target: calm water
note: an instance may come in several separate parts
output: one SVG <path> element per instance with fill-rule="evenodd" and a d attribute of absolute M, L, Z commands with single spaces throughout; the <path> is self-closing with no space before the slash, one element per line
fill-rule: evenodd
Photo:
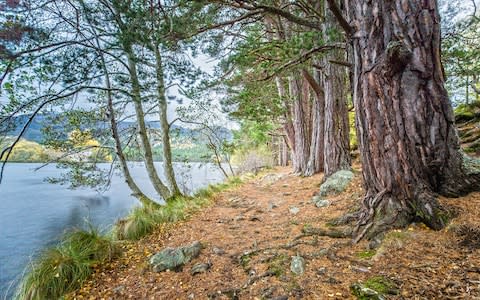
<path fill-rule="evenodd" d="M 7 299 L 11 296 L 15 286 L 28 264 L 37 253 L 46 246 L 55 243 L 65 230 L 74 227 L 80 227 L 85 226 L 85 220 L 106 230 L 119 218 L 126 215 L 133 206 L 138 205 L 137 200 L 130 196 L 130 191 L 120 176 L 116 175 L 112 178 L 112 183 L 110 189 L 102 194 L 90 189 L 69 190 L 67 186 L 46 183 L 43 178 L 57 176 L 62 172 L 53 165 L 34 171 L 38 164 L 10 164 L 6 167 L 4 180 L 0 186 L 0 299 Z M 184 190 L 193 191 L 210 183 L 218 182 L 223 180 L 221 173 L 211 165 L 190 164 L 190 168 L 182 164 L 175 165 L 179 184 Z M 142 163 L 131 163 L 131 171 L 138 184 L 146 194 L 154 198 L 155 193 L 149 181 Z M 161 162 L 156 167 L 161 174 Z"/>

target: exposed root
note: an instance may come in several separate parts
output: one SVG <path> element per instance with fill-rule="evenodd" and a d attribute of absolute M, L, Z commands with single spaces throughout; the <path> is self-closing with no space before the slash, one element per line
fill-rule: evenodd
<path fill-rule="evenodd" d="M 363 207 L 359 214 L 358 222 L 353 232 L 353 242 L 356 243 L 365 237 L 370 240 L 375 238 L 392 229 L 403 228 L 412 222 L 417 221 L 422 222 L 432 229 L 437 230 L 443 229 L 448 220 L 449 215 L 440 205 L 437 200 L 427 188 L 418 187 L 413 199 L 407 199 L 400 194 L 396 196 L 386 190 L 386 189 L 374 196 L 366 196 L 363 202 Z"/>
<path fill-rule="evenodd" d="M 352 229 L 348 226 L 344 231 L 336 230 L 328 230 L 320 228 L 315 228 L 307 227 L 302 229 L 302 233 L 306 236 L 314 236 L 312 235 L 319 236 L 325 236 L 333 238 L 350 238 L 352 234 Z"/>

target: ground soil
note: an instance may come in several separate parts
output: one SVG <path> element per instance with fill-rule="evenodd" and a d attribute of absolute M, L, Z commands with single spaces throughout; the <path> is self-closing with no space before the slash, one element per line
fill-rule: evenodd
<path fill-rule="evenodd" d="M 349 288 L 353 283 L 362 282 L 373 276 L 384 276 L 395 282 L 400 291 L 398 295 L 386 296 L 390 299 L 480 299 L 480 193 L 473 193 L 463 198 L 453 199 L 440 198 L 441 203 L 457 214 L 448 227 L 441 231 L 432 231 L 422 224 L 413 224 L 408 228 L 389 233 L 377 251 L 367 251 L 368 240 L 352 245 L 350 238 L 334 238 L 323 236 L 302 236 L 303 228 L 321 228 L 332 230 L 327 221 L 342 215 L 358 206 L 363 194 L 359 169 L 355 171 L 356 177 L 344 193 L 327 199 L 331 201 L 330 207 L 317 208 L 310 200 L 318 191 L 322 178 L 321 174 L 306 178 L 302 178 L 289 173 L 291 169 L 279 168 L 268 172 L 276 175 L 258 176 L 239 187 L 216 195 L 214 203 L 186 221 L 161 227 L 153 234 L 137 242 L 124 244 L 122 253 L 118 259 L 106 265 L 99 266 L 89 281 L 79 291 L 67 297 L 75 299 L 273 299 L 345 299 L 354 299 Z M 177 272 L 171 271 L 156 273 L 150 269 L 147 262 L 150 256 L 166 247 L 176 247 L 188 244 L 198 240 L 205 246 L 200 255 Z M 305 274 L 296 276 L 290 270 L 290 262 L 293 255 L 301 255 L 306 261 Z M 209 271 L 194 275 L 189 274 L 194 263 L 212 263 Z M 299 213 L 291 213 L 292 207 L 299 208 Z"/>

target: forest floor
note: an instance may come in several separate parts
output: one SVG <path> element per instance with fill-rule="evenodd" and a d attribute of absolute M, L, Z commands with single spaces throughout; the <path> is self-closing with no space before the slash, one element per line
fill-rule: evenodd
<path fill-rule="evenodd" d="M 67 297 L 74 299 L 349 299 L 354 299 L 350 289 L 351 284 L 377 278 L 388 278 L 398 289 L 397 295 L 388 295 L 387 299 L 480 299 L 480 197 L 480 193 L 473 193 L 465 197 L 455 199 L 439 198 L 442 204 L 458 214 L 445 230 L 432 231 L 422 224 L 413 224 L 407 229 L 390 232 L 377 250 L 367 250 L 368 240 L 352 245 L 351 239 L 301 234 L 305 229 L 318 228 L 330 229 L 328 221 L 345 213 L 358 205 L 362 197 L 361 174 L 357 165 L 354 179 L 342 194 L 328 198 L 331 204 L 327 207 L 317 208 L 310 199 L 318 192 L 322 174 L 304 178 L 289 174 L 290 169 L 278 168 L 248 181 L 239 187 L 217 194 L 212 205 L 202 210 L 186 221 L 161 227 L 154 233 L 139 241 L 123 244 L 124 250 L 120 257 L 109 264 L 98 266 L 94 274 L 80 290 Z M 189 244 L 199 240 L 204 246 L 199 256 L 184 266 L 182 270 L 156 273 L 149 268 L 148 261 L 150 256 L 166 247 L 176 247 Z M 296 276 L 290 269 L 291 258 L 296 255 L 302 256 L 306 261 L 305 273 Z M 205 272 L 191 276 L 191 267 L 197 263 L 210 263 L 212 268 Z"/>

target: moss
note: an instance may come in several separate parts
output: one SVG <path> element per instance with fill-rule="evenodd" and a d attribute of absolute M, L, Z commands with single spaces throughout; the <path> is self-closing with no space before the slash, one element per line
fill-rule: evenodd
<path fill-rule="evenodd" d="M 250 270 L 249 265 L 249 264 L 251 260 L 251 256 L 252 254 L 248 253 L 250 254 L 245 254 L 241 255 L 239 260 L 240 262 L 240 264 L 245 271 L 248 272 Z"/>
<path fill-rule="evenodd" d="M 369 288 L 378 292 L 378 293 L 385 294 L 397 295 L 399 292 L 397 285 L 391 280 L 383 276 L 373 276 L 368 279 L 364 282 L 365 287 Z"/>
<path fill-rule="evenodd" d="M 356 253 L 356 256 L 363 259 L 369 259 L 373 257 L 376 253 L 376 251 L 374 250 L 367 250 L 363 251 Z"/>
<path fill-rule="evenodd" d="M 273 273 L 276 277 L 279 277 L 285 274 L 289 258 L 286 254 L 282 254 L 277 256 L 276 256 L 269 262 L 268 267 L 268 271 Z"/>
<path fill-rule="evenodd" d="M 353 284 L 350 288 L 352 293 L 357 299 L 362 300 L 376 300 L 385 299 L 384 295 L 399 295 L 399 290 L 396 284 L 391 280 L 383 276 L 373 276 L 368 279 L 363 283 L 357 283 Z"/>

